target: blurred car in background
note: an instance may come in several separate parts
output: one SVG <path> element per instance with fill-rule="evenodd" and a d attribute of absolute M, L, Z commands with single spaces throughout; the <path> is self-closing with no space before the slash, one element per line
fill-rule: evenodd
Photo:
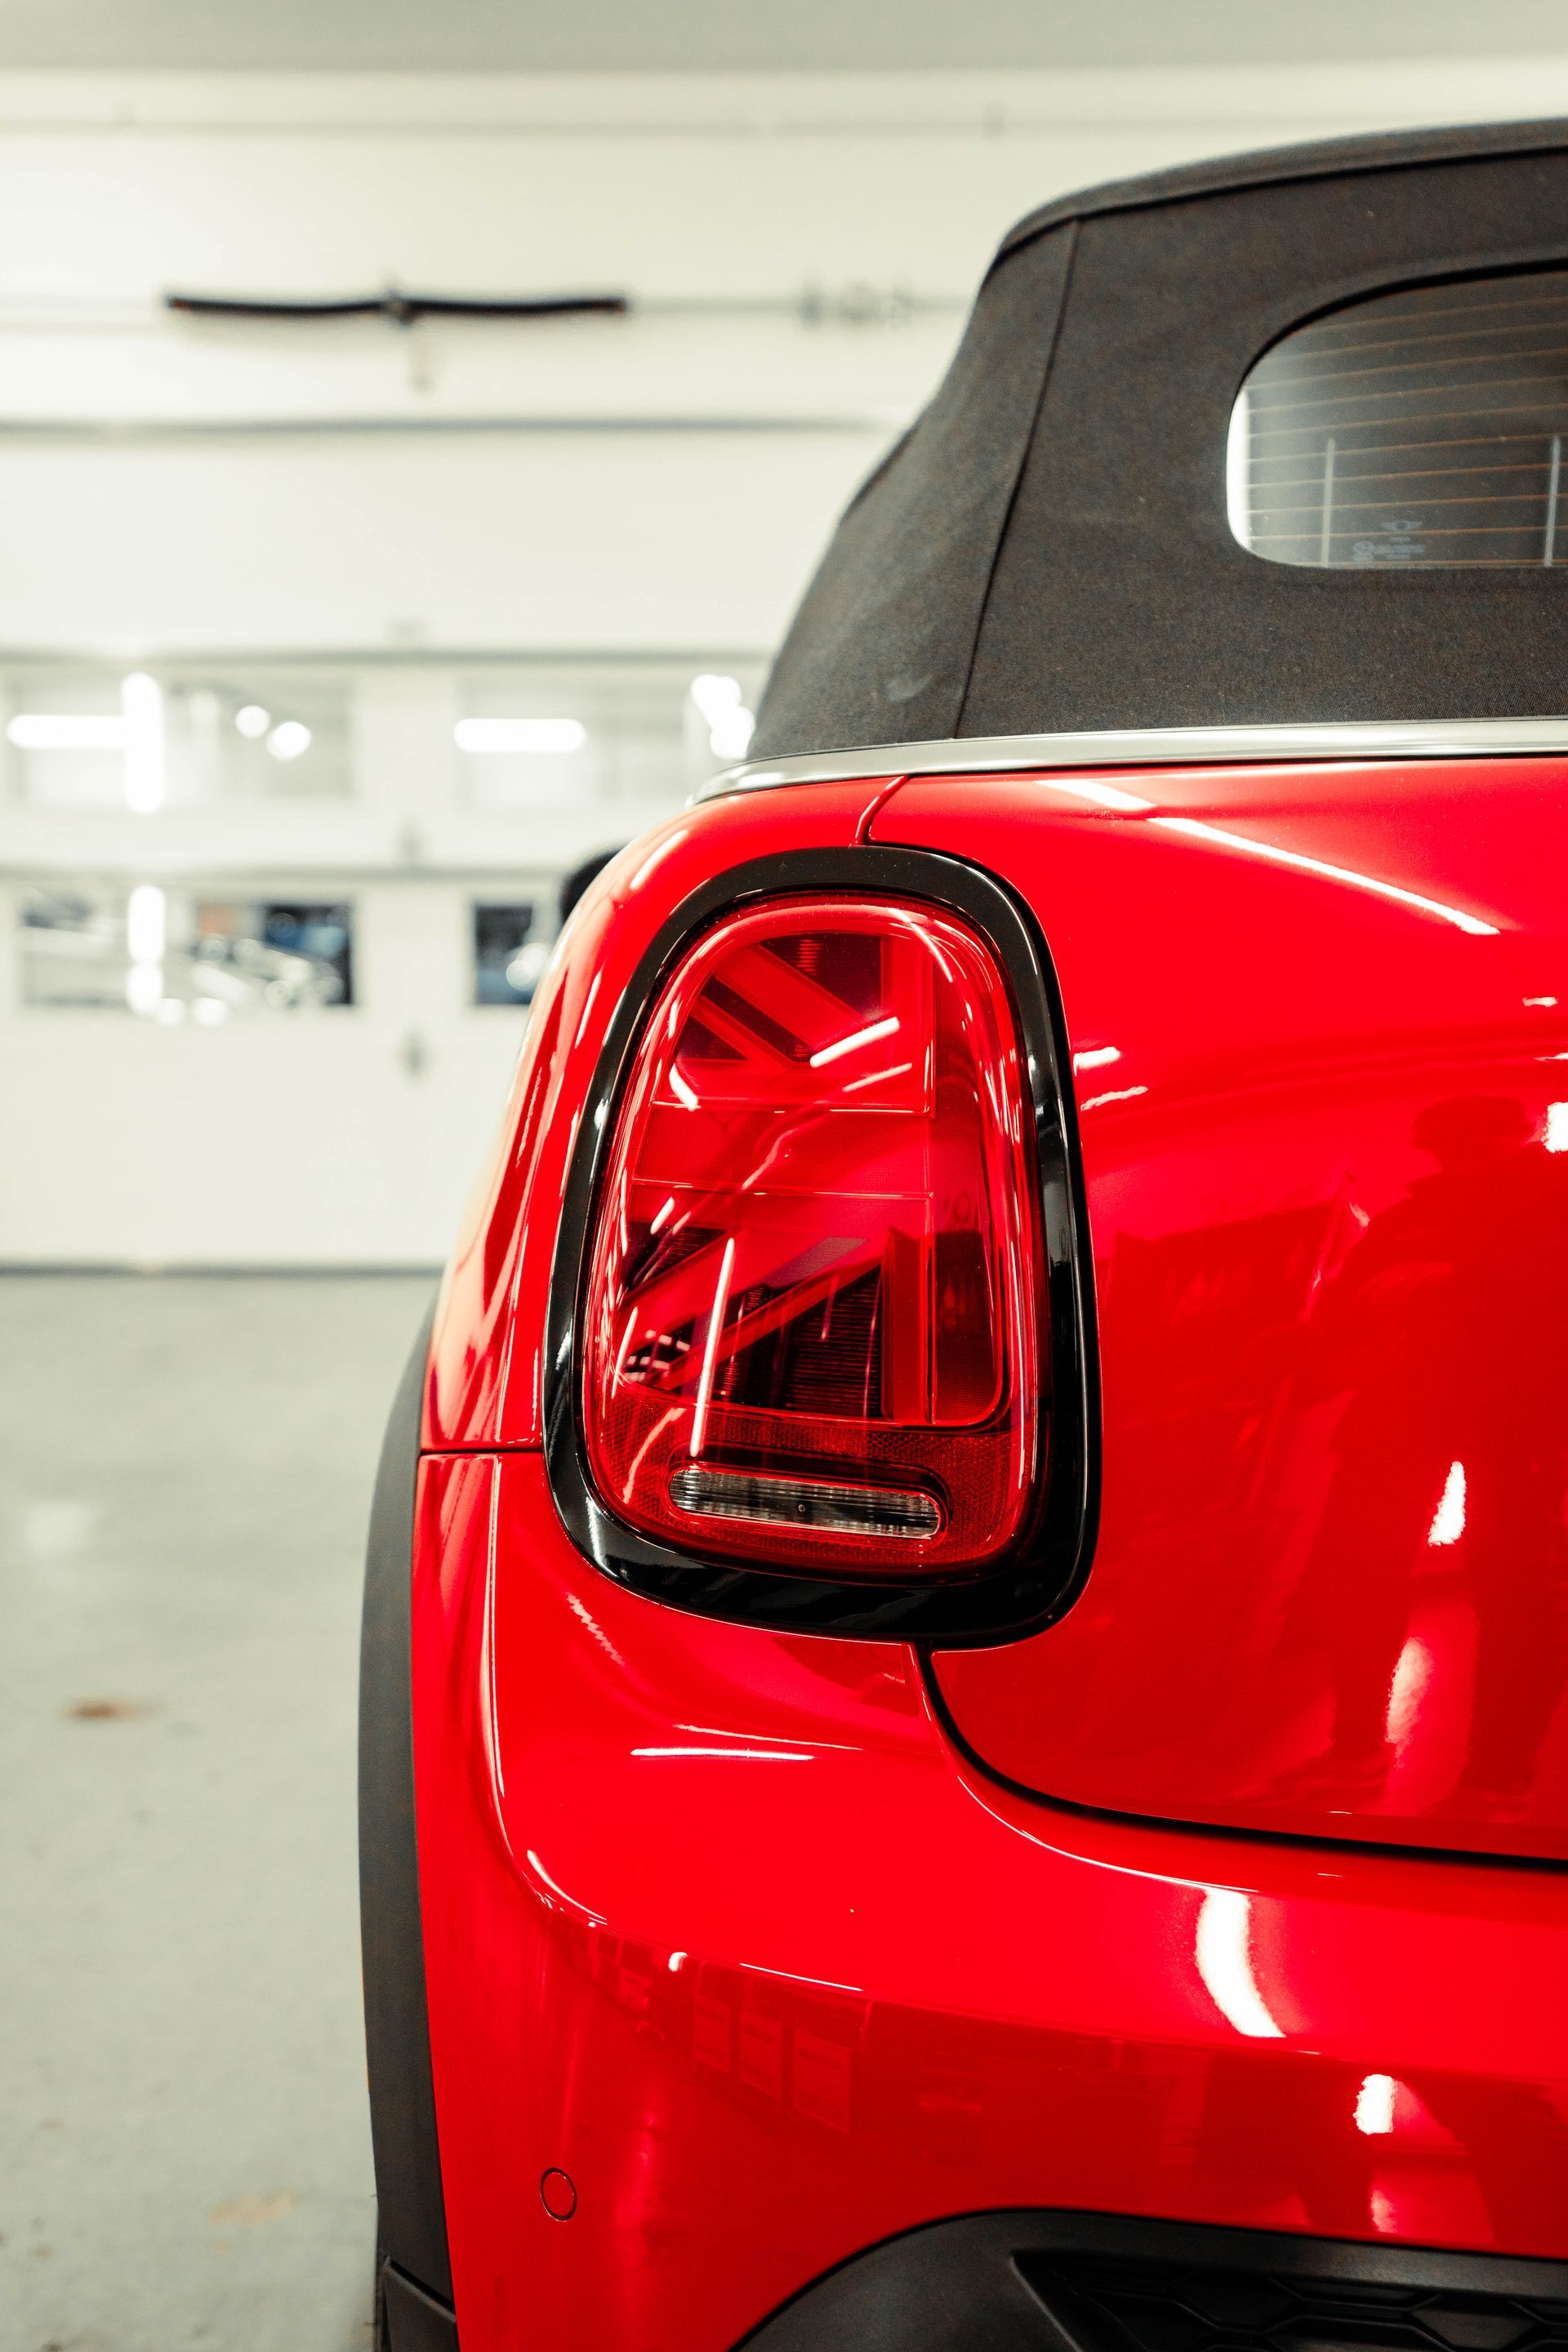
<path fill-rule="evenodd" d="M 37 885 L 27 889 L 22 908 L 22 977 L 28 1002 L 40 1004 L 119 1007 L 127 1003 L 163 1019 L 220 1020 L 246 1012 L 314 1010 L 353 1003 L 351 908 L 337 903 L 239 902 L 142 884 L 123 891 Z"/>

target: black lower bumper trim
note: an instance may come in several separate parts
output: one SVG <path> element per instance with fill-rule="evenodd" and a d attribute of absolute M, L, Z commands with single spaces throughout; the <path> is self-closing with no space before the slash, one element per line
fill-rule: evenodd
<path fill-rule="evenodd" d="M 380 2243 L 404 2274 L 422 2280 L 432 2294 L 450 2299 L 451 2284 L 429 2046 L 416 1845 L 411 1688 L 411 1573 L 415 1493 L 425 1370 L 430 1327 L 427 1318 L 413 1350 L 391 1413 L 375 1487 L 367 1554 L 361 1654 L 359 1792 L 362 1945 L 367 2061 Z"/>
<path fill-rule="evenodd" d="M 449 2305 L 433 2297 L 389 2262 L 383 2262 L 379 2296 L 381 2339 L 376 2352 L 458 2352 L 458 2343 L 455 2316 Z"/>
<path fill-rule="evenodd" d="M 1568 2263 L 1492 2256 L 1077 2213 L 1007 2210 L 932 2223 L 856 2256 L 804 2291 L 745 2338 L 746 2352 L 1300 2352 L 1331 2344 L 1339 2352 L 1568 2352 Z"/>

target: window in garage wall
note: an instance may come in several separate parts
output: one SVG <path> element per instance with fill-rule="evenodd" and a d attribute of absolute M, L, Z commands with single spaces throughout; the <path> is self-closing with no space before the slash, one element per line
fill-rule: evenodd
<path fill-rule="evenodd" d="M 530 1003 L 550 957 L 555 928 L 554 894 L 542 901 L 515 898 L 508 902 L 480 901 L 472 905 L 474 1001 L 477 1005 L 517 1006 Z"/>
<path fill-rule="evenodd" d="M 120 1011 L 175 1024 L 188 1019 L 217 1026 L 235 1017 L 320 1012 L 353 1003 L 353 910 L 351 901 L 209 895 L 143 881 L 125 888 L 63 878 L 28 886 L 20 898 L 21 1002 L 29 1008 Z"/>

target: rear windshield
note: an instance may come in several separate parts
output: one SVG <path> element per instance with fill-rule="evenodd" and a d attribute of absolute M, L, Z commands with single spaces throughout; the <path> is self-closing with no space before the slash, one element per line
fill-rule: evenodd
<path fill-rule="evenodd" d="M 1232 417 L 1227 469 L 1228 509 L 1233 534 L 1256 555 L 1276 562 L 1338 568 L 1547 565 L 1568 560 L 1568 516 L 1560 517 L 1563 442 L 1568 436 L 1568 269 L 1479 277 L 1372 297 L 1319 318 L 1276 343 L 1247 376 Z"/>

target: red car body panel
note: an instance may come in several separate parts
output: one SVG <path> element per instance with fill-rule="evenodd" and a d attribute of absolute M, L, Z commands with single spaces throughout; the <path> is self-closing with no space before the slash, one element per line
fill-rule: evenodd
<path fill-rule="evenodd" d="M 1034 908 L 1054 955 L 1073 1055 L 1096 1287 L 1101 1386 L 1101 1520 L 1088 1588 L 1062 1620 L 1024 1643 L 939 1656 L 939 1684 L 958 1729 L 999 1773 L 1057 1797 L 1147 1816 L 1468 1851 L 1568 1859 L 1568 767 L 1549 761 L 1147 774 L 910 782 L 882 807 L 872 837 L 980 857 Z"/>
<path fill-rule="evenodd" d="M 414 1570 L 414 1720 L 426 1964 L 447 2226 L 463 2352 L 721 2352 L 809 2278 L 881 2237 L 937 2217 L 1001 2206 L 1076 2207 L 1436 2245 L 1561 2253 L 1568 2105 L 1568 1917 L 1552 1874 L 1274 1844 L 1076 1818 L 1006 1793 L 965 1765 L 932 1717 L 906 1646 L 777 1634 L 694 1619 L 626 1592 L 581 1559 L 558 1525 L 538 1454 L 428 1458 L 421 1470 Z M 570 2221 L 552 2219 L 540 2183 L 559 2169 L 576 2192 Z"/>
<path fill-rule="evenodd" d="M 445 1288 L 428 1366 L 413 1570 L 413 1727 L 429 2033 L 452 2270 L 463 2352 L 722 2352 L 809 2280 L 892 2232 L 994 2207 L 1062 2208 L 1522 2254 L 1567 2253 L 1568 1914 L 1551 1870 L 1376 1850 L 1376 1842 L 1559 1855 L 1568 1808 L 1561 1697 L 1556 1582 L 1564 1318 L 1550 1248 L 1568 1163 L 1542 1147 L 1568 1050 L 1555 882 L 1568 824 L 1563 767 L 1537 761 L 1493 766 L 865 782 L 716 800 L 626 855 L 584 903 L 536 1010 L 502 1140 Z M 920 845 L 984 865 L 1033 908 L 1054 957 L 1070 1039 L 1095 1267 L 1103 1454 L 1099 1543 L 1082 1594 L 1043 1633 L 928 1661 L 906 1643 L 769 1633 L 660 1606 L 599 1573 L 563 1529 L 541 1452 L 538 1359 L 565 1169 L 612 1009 L 650 943 L 689 890 L 744 857 L 860 840 Z M 1331 1737 L 1337 1695 L 1361 1679 L 1383 1695 L 1412 1641 L 1424 1649 L 1385 1790 L 1355 1783 Z M 1456 1100 L 1460 1164 L 1447 1202 L 1412 1128 Z M 1459 1790 L 1486 1739 L 1531 1761 L 1513 1791 Z M 1465 1523 L 1451 1543 L 1426 1543 L 1451 1459 L 1467 1462 Z M 1312 1569 L 1314 1533 L 1337 1507 L 1345 1553 Z M 1378 1304 L 1419 1307 L 1422 1363 Z M 1449 1387 L 1456 1415 L 1435 1451 L 1424 1418 Z M 1506 1135 L 1477 1099 L 1523 1106 Z"/>

